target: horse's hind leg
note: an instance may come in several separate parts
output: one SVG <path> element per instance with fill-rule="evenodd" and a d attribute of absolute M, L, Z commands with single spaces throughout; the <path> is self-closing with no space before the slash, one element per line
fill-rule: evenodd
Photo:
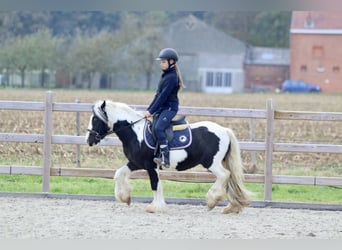
<path fill-rule="evenodd" d="M 227 192 L 226 192 L 228 180 L 230 176 L 230 174 L 229 170 L 225 169 L 221 164 L 219 164 L 209 168 L 210 171 L 217 177 L 215 182 L 212 187 L 211 187 L 207 193 L 206 197 L 207 205 L 209 210 L 213 209 L 219 201 L 226 200 L 227 200 Z"/>
<path fill-rule="evenodd" d="M 129 180 L 131 172 L 127 165 L 126 165 L 116 170 L 114 177 L 115 183 L 115 198 L 120 202 L 126 203 L 130 206 L 131 200 L 131 191 L 132 189 Z"/>

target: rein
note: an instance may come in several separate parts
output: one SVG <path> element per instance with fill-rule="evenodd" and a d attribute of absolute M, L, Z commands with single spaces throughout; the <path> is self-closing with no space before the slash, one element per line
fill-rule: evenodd
<path fill-rule="evenodd" d="M 137 123 L 141 121 L 142 120 L 147 119 L 145 116 L 141 118 L 133 122 L 132 122 L 128 125 L 119 129 L 116 131 L 114 131 L 114 127 L 113 126 L 113 130 L 107 133 L 108 136 L 108 134 L 117 133 L 123 130 L 133 126 Z"/>

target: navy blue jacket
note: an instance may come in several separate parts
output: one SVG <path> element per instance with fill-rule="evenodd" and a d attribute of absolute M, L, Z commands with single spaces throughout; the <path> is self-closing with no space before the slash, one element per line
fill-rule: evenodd
<path fill-rule="evenodd" d="M 161 111 L 169 109 L 177 112 L 179 104 L 178 96 L 179 86 L 179 82 L 175 67 L 173 67 L 166 70 L 164 70 L 160 80 L 156 94 L 152 102 L 147 109 L 151 113 L 149 114 L 154 114 L 155 112 L 160 113 Z"/>

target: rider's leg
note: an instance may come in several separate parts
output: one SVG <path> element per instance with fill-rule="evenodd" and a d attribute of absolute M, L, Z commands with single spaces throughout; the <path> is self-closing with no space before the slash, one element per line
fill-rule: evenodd
<path fill-rule="evenodd" d="M 159 157 L 155 157 L 154 160 L 154 161 L 157 165 L 161 165 L 168 168 L 170 164 L 169 155 L 169 148 L 167 144 L 161 144 L 160 147 L 160 153 Z"/>
<path fill-rule="evenodd" d="M 169 158 L 169 150 L 167 138 L 165 131 L 170 125 L 172 118 L 176 115 L 176 111 L 166 110 L 162 112 L 161 112 L 156 123 L 154 127 L 155 134 L 157 138 L 160 148 L 160 156 L 155 158 L 154 159 L 155 163 L 159 165 L 162 165 L 168 168 L 170 163 Z"/>

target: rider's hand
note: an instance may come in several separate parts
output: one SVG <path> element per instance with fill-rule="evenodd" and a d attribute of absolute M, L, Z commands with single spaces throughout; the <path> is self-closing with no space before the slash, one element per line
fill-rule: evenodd
<path fill-rule="evenodd" d="M 149 111 L 145 111 L 145 117 L 147 118 L 151 117 L 151 115 Z"/>

